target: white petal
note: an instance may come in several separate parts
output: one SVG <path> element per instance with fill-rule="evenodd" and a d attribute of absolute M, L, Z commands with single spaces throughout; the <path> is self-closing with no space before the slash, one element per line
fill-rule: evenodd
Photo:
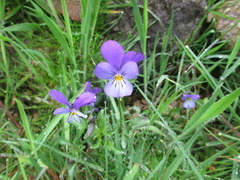
<path fill-rule="evenodd" d="M 104 90 L 107 95 L 111 97 L 121 97 L 128 96 L 132 94 L 133 88 L 132 84 L 126 79 L 123 78 L 122 80 L 117 80 L 113 79 L 108 82 L 105 87 Z"/>
<path fill-rule="evenodd" d="M 84 114 L 79 111 L 76 111 L 77 116 L 84 118 L 87 118 L 88 116 Z"/>

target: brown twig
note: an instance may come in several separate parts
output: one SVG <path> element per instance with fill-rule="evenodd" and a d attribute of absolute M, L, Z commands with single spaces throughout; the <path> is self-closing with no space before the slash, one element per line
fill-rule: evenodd
<path fill-rule="evenodd" d="M 24 130 L 22 126 L 17 122 L 11 113 L 7 110 L 6 109 L 6 113 L 14 125 L 19 129 L 22 134 L 24 134 Z M 0 106 L 1 108 L 5 108 L 5 106 L 1 100 L 0 102 Z"/>
<path fill-rule="evenodd" d="M 232 132 L 236 134 L 237 137 L 240 137 L 240 132 L 239 132 L 225 119 L 222 115 L 221 118 L 223 120 L 224 124 L 226 124 Z"/>

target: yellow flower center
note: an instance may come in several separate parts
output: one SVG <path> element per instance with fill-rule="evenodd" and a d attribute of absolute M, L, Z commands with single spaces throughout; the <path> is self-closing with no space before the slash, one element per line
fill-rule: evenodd
<path fill-rule="evenodd" d="M 74 112 L 71 112 L 72 115 L 76 115 L 78 113 Z"/>
<path fill-rule="evenodd" d="M 117 81 L 121 81 L 123 78 L 123 76 L 121 75 L 117 75 L 113 78 Z"/>

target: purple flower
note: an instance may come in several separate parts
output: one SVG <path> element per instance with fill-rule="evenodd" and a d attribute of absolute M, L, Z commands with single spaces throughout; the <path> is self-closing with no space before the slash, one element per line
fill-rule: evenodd
<path fill-rule="evenodd" d="M 195 100 L 198 100 L 200 97 L 200 95 L 194 94 L 193 95 L 187 94 L 183 94 L 182 98 L 180 98 L 184 101 L 183 106 L 185 108 L 194 108 L 195 106 Z"/>
<path fill-rule="evenodd" d="M 70 104 L 65 95 L 58 91 L 53 89 L 53 90 L 50 91 L 50 96 L 57 101 L 62 104 L 66 105 L 69 108 L 58 108 L 54 111 L 54 115 L 59 114 L 70 113 L 67 122 L 71 123 L 74 119 L 78 121 L 79 122 L 81 122 L 81 118 L 87 118 L 87 115 L 83 114 L 82 112 L 78 111 L 79 108 L 83 106 L 89 105 L 92 103 L 96 102 L 96 96 L 94 93 L 88 92 L 83 93 L 77 98 L 75 100 L 73 104 Z"/>
<path fill-rule="evenodd" d="M 86 87 L 85 88 L 85 92 L 90 92 L 96 94 L 101 92 L 102 90 L 101 89 L 96 87 L 92 89 L 91 88 L 91 84 L 93 84 L 89 81 L 85 82 Z"/>
<path fill-rule="evenodd" d="M 104 42 L 102 46 L 101 47 L 101 53 L 104 58 L 107 62 L 100 62 L 96 67 L 94 71 L 95 75 L 100 79 L 108 79 L 109 81 L 106 85 L 104 89 L 105 92 L 108 96 L 113 97 L 121 97 L 128 96 L 132 94 L 133 88 L 132 84 L 127 80 L 129 79 L 133 79 L 137 77 L 139 73 L 137 62 L 141 61 L 145 58 L 143 54 L 132 51 L 125 53 L 123 48 L 118 42 L 111 40 L 107 40 L 109 41 Z"/>

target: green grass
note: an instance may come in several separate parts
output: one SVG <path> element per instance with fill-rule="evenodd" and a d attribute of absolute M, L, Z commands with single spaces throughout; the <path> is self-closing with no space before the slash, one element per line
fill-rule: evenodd
<path fill-rule="evenodd" d="M 240 59 L 239 55 L 240 43 L 240 38 L 232 50 L 225 50 L 225 43 L 219 39 L 219 33 L 214 31 L 211 23 L 201 34 L 199 38 L 186 45 L 171 34 L 172 24 L 161 40 L 157 32 L 153 50 L 150 51 L 147 46 L 149 20 L 148 11 L 148 1 L 144 0 L 144 5 L 139 7 L 136 0 L 116 5 L 108 1 L 92 0 L 82 0 L 81 22 L 74 22 L 68 16 L 66 0 L 61 0 L 63 15 L 58 14 L 51 0 L 38 0 L 26 2 L 19 0 L 9 1 L 1 0 L 0 5 L 0 56 L 1 82 L 0 91 L 0 179 L 53 179 L 60 178 L 73 180 L 78 179 L 122 179 L 126 180 L 143 179 L 165 180 L 170 179 L 239 179 L 239 150 L 240 140 L 239 125 L 240 119 L 239 114 L 240 78 L 239 71 Z M 131 97 L 117 98 L 107 97 L 103 92 L 97 95 L 98 100 L 95 105 L 99 110 L 90 114 L 88 119 L 84 119 L 82 123 L 74 122 L 70 124 L 66 123 L 68 115 L 53 115 L 53 110 L 62 106 L 50 98 L 49 90 L 56 89 L 64 93 L 71 102 L 85 89 L 84 83 L 89 80 L 96 86 L 104 88 L 105 82 L 96 78 L 93 72 L 95 65 L 103 60 L 100 53 L 100 48 L 103 42 L 109 39 L 110 35 L 104 18 L 111 8 L 132 6 L 136 28 L 137 36 L 127 37 L 121 43 L 127 50 L 131 50 L 138 41 L 146 58 L 141 65 L 142 72 L 138 79 L 132 81 L 134 88 L 134 92 Z M 181 97 L 183 93 L 201 94 L 201 98 L 194 109 L 183 109 Z M 208 0 L 209 7 L 208 12 L 215 11 L 224 1 Z M 173 56 L 169 49 L 172 45 L 172 38 L 179 48 L 178 52 Z M 161 42 L 163 47 L 159 51 L 156 45 Z M 197 27 L 203 27 L 206 16 Z M 81 112 L 87 112 L 91 108 L 83 107 Z M 91 126 L 96 125 L 90 136 Z"/>

